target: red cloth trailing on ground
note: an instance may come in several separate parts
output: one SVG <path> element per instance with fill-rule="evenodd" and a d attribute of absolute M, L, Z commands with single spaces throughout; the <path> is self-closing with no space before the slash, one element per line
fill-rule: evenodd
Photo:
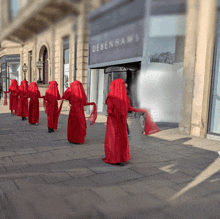
<path fill-rule="evenodd" d="M 47 91 L 46 92 L 44 99 L 44 103 L 45 111 L 47 115 L 47 121 L 48 119 L 47 126 L 47 127 L 53 129 L 57 129 L 58 123 L 59 113 L 61 110 L 62 104 L 61 106 L 58 110 L 58 101 L 56 101 L 61 99 L 60 96 L 58 89 L 58 85 L 56 81 L 52 81 L 50 82 L 49 83 L 49 87 Z"/>
<path fill-rule="evenodd" d="M 36 83 L 37 82 L 31 82 L 28 89 L 28 97 L 30 98 L 29 105 L 29 114 L 28 119 L 30 124 L 34 124 L 39 123 L 39 99 L 37 98 L 41 98 L 40 91 L 39 93 L 38 87 Z"/>
<path fill-rule="evenodd" d="M 151 117 L 149 112 L 146 110 L 145 113 L 145 135 L 148 135 L 156 133 L 160 131 L 160 130 L 156 124 Z"/>
<path fill-rule="evenodd" d="M 117 163 L 126 162 L 130 159 L 130 155 L 128 138 L 127 131 L 127 122 L 126 122 L 128 115 L 128 111 L 141 112 L 148 112 L 144 109 L 138 109 L 131 107 L 129 99 L 126 92 L 126 88 L 124 80 L 119 78 L 111 82 L 110 87 L 110 91 L 108 95 L 106 100 L 108 116 L 107 118 L 107 122 L 105 140 L 105 158 L 102 160 L 107 163 L 113 164 Z M 147 122 L 147 128 L 146 130 L 150 129 Z"/>
<path fill-rule="evenodd" d="M 97 112 L 96 105 L 94 102 L 88 103 L 87 101 L 87 97 L 84 90 L 82 83 L 76 80 L 70 84 L 70 86 L 64 93 L 62 98 L 68 100 L 71 105 L 70 111 L 69 114 L 67 132 L 67 138 L 69 142 L 80 143 L 84 143 L 86 134 L 86 128 L 87 128 L 86 124 L 86 120 L 84 112 L 84 106 L 89 105 L 93 105 L 93 110 L 88 120 L 91 122 L 90 125 L 93 125 L 97 117 Z"/>
<path fill-rule="evenodd" d="M 18 97 L 19 95 L 18 103 L 17 116 L 24 117 L 28 117 L 28 82 L 26 80 L 22 80 L 24 81 L 21 81 L 21 85 L 18 88 Z"/>
<path fill-rule="evenodd" d="M 4 105 L 5 105 L 9 104 L 7 102 L 7 93 L 11 92 L 10 93 L 10 102 L 9 100 L 10 105 L 9 108 L 12 112 L 14 114 L 16 113 L 18 105 L 18 85 L 17 80 L 13 79 L 12 78 L 11 85 L 9 87 L 9 91 L 5 92 Z"/>

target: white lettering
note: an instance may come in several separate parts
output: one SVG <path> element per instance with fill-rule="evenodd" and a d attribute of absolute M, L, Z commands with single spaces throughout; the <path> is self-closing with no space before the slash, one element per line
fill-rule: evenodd
<path fill-rule="evenodd" d="M 93 52 L 97 51 L 96 50 L 96 46 L 95 45 L 91 48 L 93 48 Z"/>
<path fill-rule="evenodd" d="M 125 46 L 125 38 L 122 38 L 121 40 L 121 44 L 119 45 L 123 45 L 124 44 Z"/>
<path fill-rule="evenodd" d="M 127 37 L 127 43 L 132 43 L 133 41 L 133 37 L 134 36 L 130 35 L 128 36 Z"/>
<path fill-rule="evenodd" d="M 100 50 L 103 50 L 104 48 L 104 44 L 102 42 L 100 45 Z"/>
<path fill-rule="evenodd" d="M 105 42 L 105 49 L 108 49 L 108 44 L 109 43 Z"/>
<path fill-rule="evenodd" d="M 97 51 L 99 51 L 99 44 L 97 44 Z"/>
<path fill-rule="evenodd" d="M 137 43 L 139 41 L 139 37 L 137 33 L 135 36 L 136 40 Z"/>
<path fill-rule="evenodd" d="M 118 38 L 117 40 L 116 38 L 115 42 L 115 46 L 119 46 L 120 43 Z"/>
<path fill-rule="evenodd" d="M 109 48 L 113 48 L 114 44 L 113 41 L 109 41 Z"/>

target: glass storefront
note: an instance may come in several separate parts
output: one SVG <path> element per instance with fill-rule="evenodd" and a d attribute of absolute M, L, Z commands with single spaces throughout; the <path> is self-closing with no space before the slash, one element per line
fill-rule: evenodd
<path fill-rule="evenodd" d="M 63 39 L 63 91 L 64 93 L 69 86 L 69 37 L 67 37 Z"/>
<path fill-rule="evenodd" d="M 179 123 L 181 119 L 180 114 L 182 103 L 184 85 L 183 68 L 184 48 L 185 34 L 185 14 L 165 14 L 163 15 L 150 15 L 150 24 L 148 37 L 147 56 L 147 70 L 141 71 L 138 84 L 138 91 L 141 107 L 150 109 L 151 114 L 155 122 L 162 122 Z"/>
<path fill-rule="evenodd" d="M 20 63 L 20 55 L 11 55 L 7 56 L 1 57 L 1 71 L 3 87 L 3 91 L 7 91 L 11 83 L 12 78 L 13 79 L 16 79 L 19 85 L 21 81 Z"/>
<path fill-rule="evenodd" d="M 217 26 L 216 39 L 216 44 L 214 56 L 213 72 L 212 79 L 212 83 L 210 101 L 209 119 L 208 132 L 208 133 L 220 135 L 220 12 L 218 12 Z"/>

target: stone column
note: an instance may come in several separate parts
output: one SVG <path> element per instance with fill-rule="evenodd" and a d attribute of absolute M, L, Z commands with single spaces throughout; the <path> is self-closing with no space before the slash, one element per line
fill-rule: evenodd
<path fill-rule="evenodd" d="M 217 0 L 199 0 L 198 28 L 197 33 L 197 44 L 196 59 L 195 68 L 194 87 L 192 105 L 191 131 L 191 135 L 199 136 L 202 137 L 206 137 L 208 116 L 209 102 L 209 97 L 212 68 L 213 56 L 214 41 L 215 35 L 215 23 Z"/>
<path fill-rule="evenodd" d="M 197 37 L 197 28 L 198 24 L 197 23 L 199 7 L 199 0 L 187 0 L 187 7 L 186 20 L 185 39 L 184 60 L 183 67 L 184 71 L 183 72 L 185 80 L 185 87 L 183 93 L 183 100 L 181 113 L 182 119 L 179 124 L 179 130 L 184 133 L 189 135 L 191 130 L 191 125 L 192 105 L 193 91 L 194 83 L 194 79 L 195 67 L 196 59 Z"/>

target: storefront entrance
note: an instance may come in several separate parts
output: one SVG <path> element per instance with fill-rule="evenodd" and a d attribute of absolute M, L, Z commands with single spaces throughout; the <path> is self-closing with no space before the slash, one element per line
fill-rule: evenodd
<path fill-rule="evenodd" d="M 19 85 L 21 80 L 20 67 L 20 55 L 12 55 L 8 56 L 3 56 L 1 59 L 1 71 L 2 79 L 3 91 L 7 91 L 9 86 L 10 86 L 11 82 L 12 79 L 16 79 Z"/>

